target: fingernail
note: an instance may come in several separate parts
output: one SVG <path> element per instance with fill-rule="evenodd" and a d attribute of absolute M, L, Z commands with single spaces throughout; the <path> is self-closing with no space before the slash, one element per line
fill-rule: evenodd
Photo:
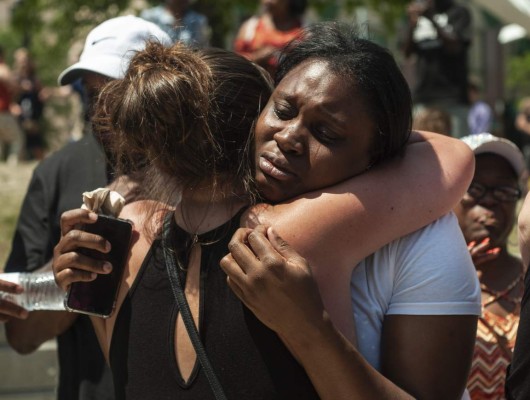
<path fill-rule="evenodd" d="M 472 241 L 468 243 L 468 248 L 471 248 L 475 246 L 476 245 L 476 241 Z"/>
<path fill-rule="evenodd" d="M 110 242 L 106 241 L 105 245 L 105 249 L 107 252 L 111 250 L 111 246 Z"/>
<path fill-rule="evenodd" d="M 488 237 L 484 239 L 481 243 L 482 244 L 488 244 L 490 242 L 490 238 Z"/>
<path fill-rule="evenodd" d="M 98 215 L 96 213 L 92 212 L 91 211 L 88 215 L 88 218 L 91 220 L 96 221 L 98 217 Z"/>
<path fill-rule="evenodd" d="M 106 261 L 103 265 L 103 269 L 105 272 L 109 272 L 112 270 L 112 266 L 111 263 L 107 262 Z"/>
<path fill-rule="evenodd" d="M 498 254 L 500 252 L 500 248 L 496 247 L 498 248 L 495 248 L 491 249 L 486 252 L 488 254 Z"/>
<path fill-rule="evenodd" d="M 92 280 L 96 279 L 97 275 L 97 273 L 92 272 L 90 275 L 90 277 Z"/>

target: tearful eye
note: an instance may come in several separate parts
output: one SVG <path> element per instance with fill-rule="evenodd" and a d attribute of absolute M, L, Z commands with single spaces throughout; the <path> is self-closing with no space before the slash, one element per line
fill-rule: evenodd
<path fill-rule="evenodd" d="M 340 139 L 336 134 L 326 127 L 321 125 L 317 125 L 312 128 L 312 132 L 314 137 L 320 142 L 323 144 L 330 145 L 336 143 Z"/>
<path fill-rule="evenodd" d="M 286 119 L 286 115 L 285 114 L 282 110 L 275 108 L 274 109 L 273 111 L 276 117 L 283 120 L 284 119 Z"/>
<path fill-rule="evenodd" d="M 286 120 L 294 118 L 296 115 L 296 110 L 295 110 L 290 106 L 286 104 L 276 103 L 275 102 L 273 109 L 275 116 L 281 120 Z"/>

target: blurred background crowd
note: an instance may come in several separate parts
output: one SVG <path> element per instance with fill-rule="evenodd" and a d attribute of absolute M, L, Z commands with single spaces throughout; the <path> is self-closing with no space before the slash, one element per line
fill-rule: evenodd
<path fill-rule="evenodd" d="M 360 26 L 367 37 L 390 49 L 410 84 L 414 102 L 414 127 L 460 138 L 484 132 L 512 141 L 523 156 L 526 167 L 530 166 L 530 7 L 524 0 L 415 0 L 227 0 L 115 0 L 1 0 L 0 5 L 0 160 L 4 175 L 15 175 L 17 170 L 30 167 L 67 143 L 81 139 L 87 128 L 87 95 L 79 82 L 59 87 L 56 78 L 62 70 L 79 58 L 87 32 L 102 21 L 115 16 L 132 14 L 155 23 L 174 40 L 198 47 L 214 46 L 234 50 L 262 66 L 274 77 L 279 49 L 298 34 L 304 26 L 320 20 L 341 20 Z M 518 201 L 527 190 L 527 173 L 519 166 L 512 186 L 521 189 L 518 193 L 497 191 L 488 195 L 491 187 L 479 183 L 470 189 L 468 203 L 463 200 L 459 216 L 462 229 L 466 234 L 466 214 L 471 206 L 485 198 L 494 203 L 508 203 L 505 231 L 490 244 L 470 234 L 466 238 L 487 298 L 484 308 L 500 299 L 506 303 L 501 309 L 495 308 L 482 319 L 483 336 L 493 335 L 505 367 L 509 363 L 517 326 L 523 271 L 520 260 L 508 257 L 501 263 L 513 265 L 511 276 L 504 271 L 506 283 L 500 291 L 494 287 L 505 278 L 491 277 L 492 268 L 482 277 L 483 265 L 499 263 L 505 251 L 516 252 L 512 229 Z M 22 384 L 13 377 L 24 367 L 5 343 L 0 345 L 0 358 L 11 357 L 12 372 L 0 377 L 0 399 L 54 399 L 55 359 L 49 357 L 29 368 L 41 371 L 43 378 L 25 376 Z M 11 239 L 18 210 L 19 204 L 0 215 L 0 225 L 7 242 Z M 10 243 L 0 245 L 0 268 L 4 265 Z M 470 144 L 478 157 L 480 145 L 496 141 L 484 137 L 480 143 Z M 500 334 L 492 321 L 500 318 L 507 321 Z M 486 172 L 495 161 L 479 158 Z"/>
<path fill-rule="evenodd" d="M 0 109 L 3 118 L 14 117 L 18 126 L 5 126 L 0 133 L 2 144 L 2 160 L 12 162 L 42 159 L 46 154 L 62 146 L 66 141 L 80 139 L 83 125 L 78 119 L 83 106 L 83 95 L 75 83 L 69 88 L 57 88 L 56 78 L 61 69 L 79 56 L 84 36 L 94 25 L 116 15 L 133 14 L 156 23 L 169 33 L 172 39 L 199 46 L 213 46 L 231 49 L 262 65 L 273 74 L 276 50 L 297 34 L 302 26 L 318 20 L 345 20 L 363 27 L 368 37 L 391 50 L 401 66 L 413 90 L 417 116 L 422 125 L 425 113 L 434 112 L 435 117 L 429 118 L 442 132 L 458 137 L 486 131 L 513 141 L 523 150 L 526 159 L 530 160 L 530 96 L 530 42 L 525 28 L 530 28 L 530 8 L 526 2 L 515 0 L 490 1 L 486 0 L 448 1 L 450 21 L 422 16 L 421 10 L 429 1 L 335 0 L 295 0 L 284 3 L 272 0 L 176 1 L 119 0 L 77 1 L 4 0 L 0 4 L 0 71 L 2 82 L 0 89 Z M 448 24 L 455 28 L 454 38 L 436 39 L 436 29 L 442 29 Z M 450 126 L 437 126 L 447 115 L 451 121 Z"/>

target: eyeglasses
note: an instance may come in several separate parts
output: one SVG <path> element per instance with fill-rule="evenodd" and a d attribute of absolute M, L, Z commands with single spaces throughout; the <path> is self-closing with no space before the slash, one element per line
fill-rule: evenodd
<path fill-rule="evenodd" d="M 485 197 L 488 192 L 490 192 L 494 199 L 500 202 L 514 202 L 518 200 L 521 196 L 521 189 L 509 186 L 499 186 L 489 187 L 476 182 L 472 182 L 469 187 L 467 191 L 466 195 L 472 198 L 476 202 L 480 201 L 481 199 Z"/>

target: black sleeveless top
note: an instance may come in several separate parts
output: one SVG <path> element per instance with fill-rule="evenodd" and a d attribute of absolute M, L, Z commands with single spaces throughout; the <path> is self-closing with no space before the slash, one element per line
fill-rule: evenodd
<path fill-rule="evenodd" d="M 212 231 L 199 236 L 201 247 L 199 329 L 200 336 L 213 368 L 229 400 L 290 399 L 318 399 L 316 392 L 305 372 L 274 332 L 261 323 L 236 297 L 226 283 L 226 276 L 218 264 L 227 251 L 228 242 L 239 225 L 241 211 L 228 222 Z M 185 399 L 194 400 L 215 399 L 198 360 L 187 383 L 182 380 L 176 361 L 176 350 L 174 346 L 175 329 L 178 310 L 172 291 L 164 261 L 162 243 L 157 239 L 153 244 L 117 316 L 110 349 L 110 362 L 115 384 L 116 399 L 140 400 Z M 176 238 L 188 235 L 172 221 L 170 241 L 176 246 Z M 184 283 L 185 271 L 180 269 L 181 277 Z"/>

